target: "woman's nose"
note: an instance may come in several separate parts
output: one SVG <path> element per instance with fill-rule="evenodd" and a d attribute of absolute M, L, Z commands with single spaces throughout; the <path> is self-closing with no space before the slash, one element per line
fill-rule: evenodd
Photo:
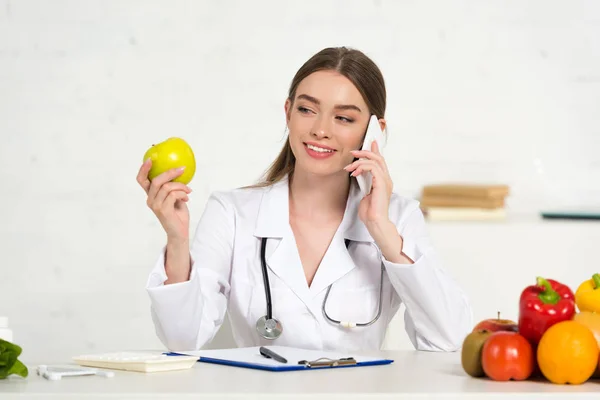
<path fill-rule="evenodd" d="M 330 137 L 331 127 L 328 126 L 326 120 L 325 122 L 323 118 L 317 118 L 313 126 L 311 131 L 311 135 L 316 137 L 319 138 L 328 138 Z"/>

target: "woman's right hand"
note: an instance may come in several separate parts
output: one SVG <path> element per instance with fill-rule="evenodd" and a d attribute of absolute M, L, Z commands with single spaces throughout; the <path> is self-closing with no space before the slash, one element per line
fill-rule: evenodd
<path fill-rule="evenodd" d="M 147 206 L 152 210 L 159 220 L 167 235 L 168 240 L 188 240 L 189 232 L 189 211 L 186 203 L 189 199 L 188 195 L 192 190 L 185 184 L 171 181 L 183 173 L 183 169 L 172 169 L 159 175 L 150 181 L 148 176 L 152 163 L 149 158 L 140 168 L 137 177 L 137 181 L 147 194 Z"/>

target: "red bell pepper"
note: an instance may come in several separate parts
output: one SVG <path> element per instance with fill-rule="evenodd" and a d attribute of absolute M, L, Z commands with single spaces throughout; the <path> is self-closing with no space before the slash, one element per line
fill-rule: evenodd
<path fill-rule="evenodd" d="M 545 331 L 553 325 L 559 322 L 572 319 L 576 311 L 575 304 L 574 295 L 569 287 L 554 280 L 537 277 L 536 284 L 526 287 L 521 294 L 520 298 L 518 327 L 520 334 L 530 341 L 535 349 Z"/>

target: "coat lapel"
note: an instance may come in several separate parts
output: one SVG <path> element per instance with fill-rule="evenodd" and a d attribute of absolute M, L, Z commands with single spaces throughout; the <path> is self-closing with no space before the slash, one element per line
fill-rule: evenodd
<path fill-rule="evenodd" d="M 358 216 L 358 207 L 362 197 L 360 190 L 354 181 L 351 186 L 343 219 L 316 273 L 310 288 L 308 287 L 292 230 L 289 223 L 289 183 L 287 178 L 265 189 L 258 212 L 254 235 L 258 238 L 269 238 L 265 257 L 268 268 L 292 290 L 308 307 L 312 309 L 312 300 L 329 286 L 353 270 L 356 266 L 351 255 L 352 242 L 373 242 L 372 237 Z M 345 239 L 350 239 L 350 251 L 346 248 Z"/>
<path fill-rule="evenodd" d="M 297 248 L 289 222 L 289 187 L 287 177 L 266 189 L 259 208 L 254 236 L 260 239 L 268 238 L 265 254 L 265 258 L 268 269 L 281 280 L 306 304 L 310 307 L 310 294 Z"/>
<path fill-rule="evenodd" d="M 356 266 L 351 255 L 352 251 L 352 242 L 374 242 L 365 226 L 358 216 L 358 209 L 362 196 L 357 184 L 352 182 L 343 219 L 317 271 L 311 286 L 310 291 L 313 298 L 317 296 L 326 288 L 353 270 Z M 350 240 L 349 247 L 347 250 L 345 243 L 346 238 Z"/>

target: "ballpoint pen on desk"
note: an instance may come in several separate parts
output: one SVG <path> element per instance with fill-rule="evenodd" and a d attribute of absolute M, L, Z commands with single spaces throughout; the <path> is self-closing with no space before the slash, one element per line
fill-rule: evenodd
<path fill-rule="evenodd" d="M 279 362 L 283 363 L 287 363 L 287 359 L 286 359 L 273 351 L 265 347 L 260 346 L 259 350 L 261 355 L 267 358 L 271 358 Z"/>

